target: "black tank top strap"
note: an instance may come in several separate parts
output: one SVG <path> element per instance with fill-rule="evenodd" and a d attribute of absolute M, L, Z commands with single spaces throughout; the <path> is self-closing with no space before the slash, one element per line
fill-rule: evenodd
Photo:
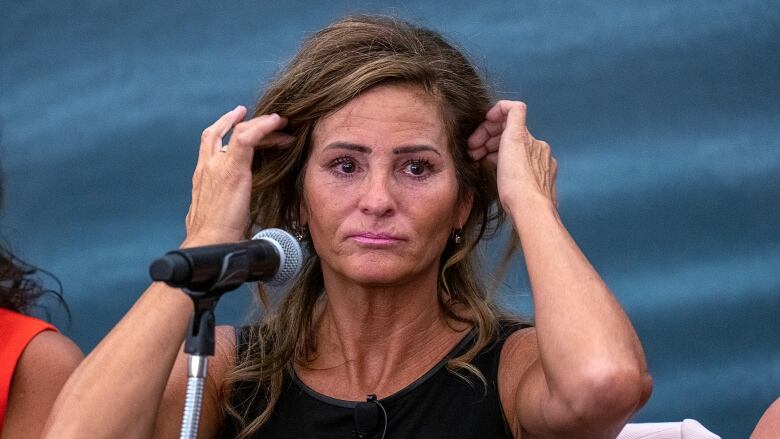
<path fill-rule="evenodd" d="M 498 386 L 498 374 L 501 352 L 505 342 L 514 332 L 532 326 L 528 324 L 515 321 L 505 320 L 499 321 L 499 330 L 497 338 L 487 347 L 480 352 L 471 363 L 480 370 L 487 381 L 487 391 L 490 398 L 486 398 L 486 403 L 490 404 L 494 404 L 496 408 L 491 412 L 500 414 L 503 436 L 500 437 L 512 438 L 511 429 L 507 420 L 501 403 Z"/>
<path fill-rule="evenodd" d="M 514 321 L 507 321 L 499 321 L 499 327 L 498 336 L 491 345 L 482 350 L 473 363 L 485 374 L 497 376 L 498 367 L 502 348 L 507 338 L 517 331 L 531 326 L 530 324 Z"/>

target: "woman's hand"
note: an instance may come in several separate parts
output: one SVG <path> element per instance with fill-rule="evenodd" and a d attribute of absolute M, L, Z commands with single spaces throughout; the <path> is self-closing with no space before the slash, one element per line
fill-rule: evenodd
<path fill-rule="evenodd" d="M 499 196 L 504 209 L 511 212 L 512 206 L 530 196 L 540 195 L 549 200 L 553 206 L 557 206 L 555 183 L 557 168 L 556 160 L 552 157 L 550 147 L 546 142 L 535 139 L 530 133 L 526 125 L 526 106 L 523 102 L 502 100 L 496 103 L 486 114 L 485 119 L 468 139 L 469 153 L 474 160 L 496 169 Z"/>
<path fill-rule="evenodd" d="M 186 218 L 187 237 L 182 247 L 237 241 L 243 238 L 248 228 L 250 199 L 252 182 L 251 166 L 254 149 L 272 146 L 286 146 L 294 138 L 277 131 L 285 127 L 287 120 L 277 114 L 263 115 L 243 122 L 247 111 L 245 107 L 239 106 L 224 115 L 212 125 L 205 129 L 202 134 L 198 161 L 193 177 L 192 202 Z M 232 128 L 232 133 L 229 143 L 223 147 L 223 139 Z"/>

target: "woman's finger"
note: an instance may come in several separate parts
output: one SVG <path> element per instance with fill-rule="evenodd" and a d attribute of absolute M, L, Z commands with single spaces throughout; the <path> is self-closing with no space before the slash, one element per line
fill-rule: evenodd
<path fill-rule="evenodd" d="M 263 115 L 238 124 L 234 127 L 228 147 L 226 152 L 240 162 L 247 161 L 251 161 L 254 150 L 259 144 L 261 140 L 275 131 L 282 129 L 287 123 L 287 119 L 275 113 L 269 115 Z"/>
<path fill-rule="evenodd" d="M 499 136 L 494 136 L 496 137 L 492 137 L 486 141 L 484 146 L 489 153 L 498 151 L 499 147 L 500 147 L 501 137 Z"/>
<path fill-rule="evenodd" d="M 500 136 L 503 129 L 501 122 L 493 122 L 485 120 L 477 127 L 468 140 L 469 147 L 475 149 L 481 147 L 486 141 L 492 137 Z"/>
<path fill-rule="evenodd" d="M 525 123 L 526 117 L 526 104 L 519 102 L 499 101 L 505 103 L 500 106 L 496 106 L 502 111 L 506 111 L 506 124 L 501 136 L 502 138 L 520 142 L 525 145 L 529 145 L 530 141 L 530 134 Z"/>
<path fill-rule="evenodd" d="M 515 126 L 526 127 L 526 104 L 519 101 L 500 100 L 486 113 L 486 120 L 495 123 L 504 123 L 503 128 Z"/>
<path fill-rule="evenodd" d="M 470 149 L 467 151 L 473 161 L 479 161 L 484 158 L 487 153 L 488 153 L 486 148 L 484 147 L 479 147 L 481 148 L 474 149 Z"/>
<path fill-rule="evenodd" d="M 526 105 L 520 102 L 502 100 L 497 102 L 486 114 L 485 119 L 475 130 L 467 141 L 472 157 L 479 161 L 485 154 L 497 151 L 503 137 L 508 136 L 514 136 L 527 143 L 528 133 L 525 124 Z M 485 148 L 485 153 L 479 150 Z"/>
<path fill-rule="evenodd" d="M 207 158 L 219 150 L 222 145 L 222 140 L 232 127 L 241 121 L 246 116 L 246 108 L 240 105 L 234 109 L 220 117 L 215 123 L 205 129 L 202 133 L 199 153 L 201 158 Z"/>
<path fill-rule="evenodd" d="M 470 148 L 468 152 L 473 160 L 477 161 L 482 159 L 486 154 L 492 153 L 498 151 L 500 144 L 501 137 L 499 136 L 490 137 L 490 138 L 480 146 L 476 148 Z"/>

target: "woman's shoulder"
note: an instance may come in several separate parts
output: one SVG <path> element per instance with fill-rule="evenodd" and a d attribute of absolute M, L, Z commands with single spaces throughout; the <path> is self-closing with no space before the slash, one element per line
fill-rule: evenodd
<path fill-rule="evenodd" d="M 529 334 L 535 334 L 535 329 L 532 323 L 523 320 L 515 319 L 500 319 L 498 322 L 498 329 L 493 341 L 486 349 L 493 352 L 500 364 L 505 363 L 505 358 L 514 356 L 515 351 L 522 348 L 532 342 L 531 338 L 535 339 L 535 337 L 529 337 Z"/>
<path fill-rule="evenodd" d="M 218 325 L 215 329 L 215 342 L 216 342 L 214 359 L 218 362 L 228 364 L 232 367 L 235 359 L 235 354 L 238 328 L 231 325 Z"/>
<path fill-rule="evenodd" d="M 33 392 L 38 394 L 46 389 L 59 389 L 64 383 L 83 358 L 83 354 L 79 347 L 70 339 L 58 332 L 50 330 L 44 330 L 33 337 L 20 356 L 15 369 L 12 382 L 12 393 L 26 393 Z"/>
<path fill-rule="evenodd" d="M 80 348 L 69 338 L 53 330 L 44 330 L 31 338 L 22 352 L 15 366 L 8 396 L 6 421 L 3 430 L 11 436 L 36 436 L 40 431 L 51 407 L 64 384 L 83 358 Z"/>
<path fill-rule="evenodd" d="M 501 371 L 505 373 L 516 373 L 524 369 L 536 360 L 538 356 L 538 348 L 535 327 L 524 325 L 524 326 L 515 328 L 512 332 L 506 334 L 505 339 L 501 347 L 500 362 Z"/>
<path fill-rule="evenodd" d="M 13 372 L 13 382 L 16 387 L 50 383 L 61 379 L 63 373 L 67 373 L 65 379 L 84 357 L 81 350 L 72 340 L 58 332 L 52 324 L 33 317 L 2 309 L 0 313 L 0 334 L 3 365 L 7 372 Z M 28 377 L 36 382 L 27 382 Z"/>
<path fill-rule="evenodd" d="M 83 358 L 83 354 L 80 348 L 68 337 L 54 330 L 43 330 L 31 339 L 23 353 L 19 361 L 19 367 L 30 366 L 39 366 L 48 370 L 59 367 L 66 368 L 74 368 Z"/>
<path fill-rule="evenodd" d="M 502 409 L 505 417 L 511 429 L 517 438 L 518 426 L 514 408 L 517 388 L 524 379 L 526 374 L 537 361 L 539 356 L 535 327 L 525 326 L 514 331 L 508 335 L 501 349 L 498 371 L 498 386 Z"/>

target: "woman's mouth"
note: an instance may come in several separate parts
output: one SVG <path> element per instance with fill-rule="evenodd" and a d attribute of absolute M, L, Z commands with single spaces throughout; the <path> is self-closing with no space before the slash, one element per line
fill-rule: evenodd
<path fill-rule="evenodd" d="M 362 232 L 354 235 L 350 235 L 349 238 L 361 244 L 373 246 L 387 246 L 395 244 L 403 240 L 400 237 L 385 233 Z"/>

